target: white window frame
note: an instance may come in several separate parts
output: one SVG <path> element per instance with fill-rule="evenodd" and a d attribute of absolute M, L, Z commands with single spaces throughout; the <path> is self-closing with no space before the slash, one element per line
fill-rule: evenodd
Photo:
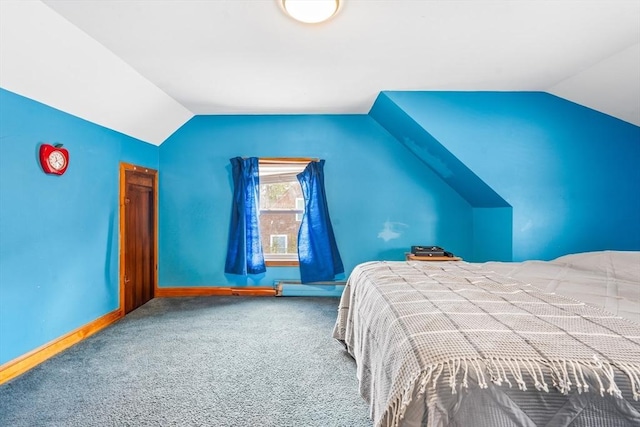
<path fill-rule="evenodd" d="M 260 158 L 259 163 L 260 185 L 265 184 L 283 182 L 298 182 L 296 175 L 304 170 L 308 163 L 317 159 L 305 158 Z M 295 266 L 299 265 L 297 250 L 294 254 L 277 254 L 265 253 L 264 258 L 267 266 Z M 304 205 L 301 209 L 288 209 L 278 210 L 279 212 L 288 213 L 295 213 L 295 219 L 301 221 L 304 210 Z M 267 236 L 261 235 L 262 242 L 265 242 Z M 296 207 L 298 204 L 298 198 L 296 198 Z M 260 210 L 260 215 L 265 211 Z M 274 210 L 267 211 L 273 213 Z M 271 242 L 269 237 L 269 244 Z"/>

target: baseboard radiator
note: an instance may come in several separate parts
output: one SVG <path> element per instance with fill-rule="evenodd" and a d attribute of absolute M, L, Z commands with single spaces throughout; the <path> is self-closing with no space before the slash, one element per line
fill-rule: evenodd
<path fill-rule="evenodd" d="M 346 282 L 344 281 L 327 281 L 302 284 L 300 280 L 283 279 L 281 280 L 274 280 L 274 285 L 276 292 L 276 296 L 328 296 L 330 297 L 341 296 Z"/>

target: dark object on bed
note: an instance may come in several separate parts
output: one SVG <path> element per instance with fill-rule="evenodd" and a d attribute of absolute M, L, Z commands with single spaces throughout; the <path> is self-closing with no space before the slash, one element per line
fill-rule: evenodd
<path fill-rule="evenodd" d="M 640 426 L 640 325 L 575 299 L 550 293 L 524 282 L 496 273 L 486 266 L 464 262 L 445 263 L 372 262 L 359 265 L 351 273 L 341 300 L 333 336 L 344 343 L 356 362 L 361 395 L 369 402 L 374 426 L 465 426 L 484 427 L 521 426 Z M 611 271 L 630 273 L 615 282 L 619 288 L 639 286 L 640 253 L 623 254 L 624 264 L 607 270 L 607 281 L 615 281 Z M 602 253 L 607 262 L 590 261 L 580 264 L 578 277 L 585 278 L 584 266 L 615 265 L 614 252 Z M 627 282 L 629 277 L 637 277 L 636 282 Z"/>

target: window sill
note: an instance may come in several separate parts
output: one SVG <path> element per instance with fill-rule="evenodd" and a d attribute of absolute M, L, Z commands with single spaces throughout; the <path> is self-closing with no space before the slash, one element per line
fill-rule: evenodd
<path fill-rule="evenodd" d="M 265 260 L 265 265 L 268 267 L 295 267 L 299 266 L 299 261 L 297 260 Z"/>

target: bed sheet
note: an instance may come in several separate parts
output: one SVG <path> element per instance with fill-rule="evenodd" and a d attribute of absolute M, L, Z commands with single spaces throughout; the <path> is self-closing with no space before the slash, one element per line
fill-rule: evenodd
<path fill-rule="evenodd" d="M 353 269 L 342 297 L 334 331 L 335 338 L 345 343 L 347 350 L 356 360 L 361 394 L 370 404 L 372 418 L 376 426 L 416 427 L 421 426 L 597 426 L 604 427 L 640 425 L 640 391 L 640 325 L 634 321 L 638 308 L 633 302 L 637 297 L 639 253 L 607 253 L 562 257 L 551 262 L 503 263 L 427 262 L 383 263 L 391 272 L 370 274 L 380 263 L 366 263 Z M 519 379 L 498 370 L 512 362 L 500 361 L 492 366 L 494 355 L 485 360 L 476 357 L 477 369 L 461 368 L 463 358 L 443 356 L 445 361 L 439 365 L 428 362 L 434 351 L 428 347 L 406 345 L 407 341 L 419 341 L 429 330 L 405 332 L 422 323 L 439 324 L 438 316 L 422 322 L 415 312 L 403 310 L 423 298 L 408 287 L 423 292 L 448 292 L 448 297 L 488 291 L 487 298 L 505 292 L 504 285 L 527 296 L 546 299 L 557 306 L 567 305 L 572 317 L 602 318 L 607 327 L 615 325 L 630 343 L 621 354 L 607 354 L 614 359 L 620 357 L 637 371 L 629 376 L 616 367 L 609 386 L 603 386 L 603 371 L 584 369 L 583 384 L 570 383 L 571 373 L 565 378 L 566 383 L 552 371 L 555 362 L 539 361 L 553 381 L 547 380 L 549 387 L 542 387 L 535 377 L 535 371 L 523 374 Z M 417 360 L 423 370 L 417 382 L 388 386 L 403 374 Z M 608 303 L 586 305 L 575 297 L 587 295 L 597 302 L 600 296 L 608 297 Z M 487 331 L 478 332 L 487 341 L 491 341 L 491 324 L 495 315 L 487 316 Z M 480 312 L 495 306 L 496 300 L 479 304 Z M 442 341 L 431 341 L 432 346 L 447 345 L 447 334 L 442 334 Z M 558 317 L 544 306 L 540 306 L 543 316 Z M 573 320 L 564 320 L 556 325 L 572 328 Z M 479 310 L 454 303 L 455 310 Z M 430 367 L 440 366 L 442 370 L 423 375 Z M 448 303 L 430 301 L 430 310 L 438 303 L 443 309 Z M 474 345 L 483 342 L 472 335 L 468 340 Z M 363 279 L 363 271 L 368 270 L 365 276 L 377 276 L 376 280 Z M 463 316 L 455 318 L 458 325 L 467 322 Z M 456 326 L 459 330 L 450 332 L 466 334 L 464 327 Z M 548 344 L 543 340 L 535 344 L 546 349 Z M 496 331 L 502 341 L 508 336 Z M 611 393 L 614 382 L 619 393 Z M 475 281 L 481 289 L 468 286 Z M 395 299 L 400 305 L 388 304 Z M 464 371 L 464 380 L 457 374 Z M 480 351 L 492 350 L 490 345 Z M 381 283 L 384 290 L 376 289 Z"/>
<path fill-rule="evenodd" d="M 529 283 L 546 291 L 560 294 L 586 303 L 627 319 L 640 323 L 640 251 L 598 251 L 566 255 L 550 261 L 542 261 L 532 260 L 520 262 L 487 262 L 480 265 L 497 273 Z"/>

